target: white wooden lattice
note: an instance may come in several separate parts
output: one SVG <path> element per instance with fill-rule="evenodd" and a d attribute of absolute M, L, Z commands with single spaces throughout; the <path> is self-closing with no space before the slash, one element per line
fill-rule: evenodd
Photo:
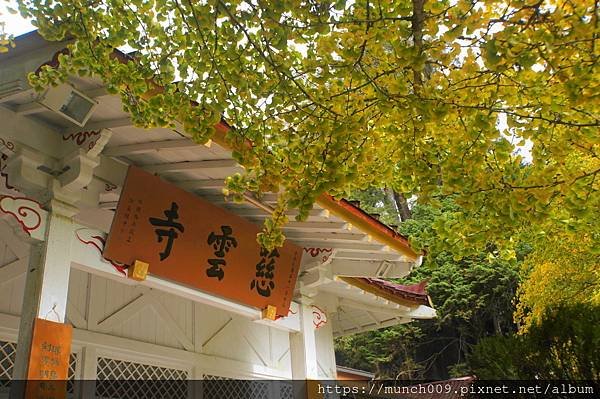
<path fill-rule="evenodd" d="M 69 361 L 68 379 L 67 384 L 67 393 L 71 394 L 75 393 L 77 383 L 76 381 L 76 377 L 78 357 L 76 353 L 71 353 Z"/>
<path fill-rule="evenodd" d="M 280 386 L 279 393 L 279 397 L 282 399 L 293 399 L 293 387 L 291 383 L 287 383 L 283 382 Z"/>
<path fill-rule="evenodd" d="M 96 397 L 103 398 L 119 399 L 124 398 L 130 399 L 145 398 L 170 398 L 177 399 L 187 397 L 188 383 L 188 372 L 184 370 L 106 358 L 98 357 L 97 367 Z"/>
<path fill-rule="evenodd" d="M 211 375 L 203 375 L 203 399 L 245 399 L 249 398 L 256 399 L 270 399 L 269 392 L 269 382 L 262 381 L 237 380 Z"/>
<path fill-rule="evenodd" d="M 16 353 L 16 344 L 11 342 L 0 341 L 0 387 L 4 387 L 8 386 L 9 382 L 12 378 L 12 372 L 14 364 Z"/>

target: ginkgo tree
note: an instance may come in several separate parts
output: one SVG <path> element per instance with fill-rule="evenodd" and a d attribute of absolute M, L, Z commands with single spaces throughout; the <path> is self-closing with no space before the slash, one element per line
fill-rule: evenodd
<path fill-rule="evenodd" d="M 529 255 L 524 263 L 523 270 L 525 277 L 519 288 L 516 304 L 515 320 L 518 324 L 522 334 L 528 332 L 532 325 L 540 324 L 545 313 L 562 306 L 569 306 L 575 304 L 584 304 L 592 306 L 600 306 L 600 257 L 590 249 L 593 240 L 599 240 L 598 234 L 583 233 L 575 237 L 555 228 L 549 230 L 547 236 L 539 237 L 535 244 L 533 253 Z"/>
<path fill-rule="evenodd" d="M 278 206 L 258 240 L 268 248 L 283 243 L 284 210 L 298 207 L 301 220 L 323 192 L 339 198 L 358 188 L 383 187 L 433 203 L 451 195 L 462 210 L 436 223 L 448 246 L 457 240 L 470 242 L 472 249 L 493 241 L 508 249 L 514 230 L 555 216 L 550 210 L 554 201 L 561 201 L 560 219 L 575 234 L 598 220 L 600 159 L 599 110 L 599 1 L 567 0 L 429 0 L 18 0 L 21 15 L 32 18 L 42 36 L 50 40 L 69 40 L 68 53 L 61 54 L 58 67 L 45 67 L 30 80 L 37 89 L 63 81 L 73 74 L 99 76 L 110 91 L 119 95 L 138 126 L 168 126 L 178 119 L 192 138 L 202 144 L 215 134 L 214 125 L 223 118 L 233 127 L 226 138 L 246 173 L 228 178 L 229 193 L 238 198 L 242 192 L 282 191 Z M 127 47 L 131 57 L 115 57 L 115 49 Z"/>
<path fill-rule="evenodd" d="M 0 54 L 3 53 L 8 52 L 10 48 L 13 44 L 12 40 L 12 36 L 7 33 L 6 30 L 6 23 L 3 19 L 3 12 L 4 11 L 0 10 Z M 15 11 L 11 9 L 11 13 Z"/>

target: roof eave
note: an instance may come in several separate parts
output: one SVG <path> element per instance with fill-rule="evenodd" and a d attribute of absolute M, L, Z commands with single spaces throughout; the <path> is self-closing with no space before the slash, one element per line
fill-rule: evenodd
<path fill-rule="evenodd" d="M 401 235 L 395 231 L 345 200 L 336 200 L 331 196 L 327 194 L 323 194 L 318 197 L 316 202 L 322 207 L 328 210 L 335 215 L 350 223 L 371 236 L 375 239 L 387 245 L 391 248 L 403 254 L 418 265 L 422 260 L 422 255 L 413 250 L 410 246 L 407 238 Z"/>

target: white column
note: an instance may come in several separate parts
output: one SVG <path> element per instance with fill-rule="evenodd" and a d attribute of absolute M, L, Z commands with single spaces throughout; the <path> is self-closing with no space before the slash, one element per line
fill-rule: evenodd
<path fill-rule="evenodd" d="M 26 378 L 33 331 L 33 324 L 36 318 L 40 318 L 57 322 L 64 323 L 66 314 L 70 268 L 70 260 L 71 240 L 73 235 L 72 208 L 65 204 L 60 204 L 53 200 L 52 205 L 53 211 L 48 214 L 44 241 L 31 244 L 30 255 L 21 314 L 15 364 L 13 371 L 13 379 L 22 380 Z M 17 395 L 11 392 L 11 396 Z"/>
<path fill-rule="evenodd" d="M 95 380 L 97 376 L 97 361 L 98 357 L 96 347 L 89 345 L 87 345 L 83 348 L 81 362 L 82 366 L 80 387 L 79 394 L 79 398 L 95 398 Z"/>
<path fill-rule="evenodd" d="M 332 325 L 331 321 L 327 320 L 328 321 L 316 330 L 316 338 L 319 351 L 318 355 L 321 360 L 321 365 L 327 380 L 333 380 L 337 379 L 337 375 L 335 355 L 334 341 Z M 328 318 L 329 314 L 327 314 Z"/>
<path fill-rule="evenodd" d="M 203 395 L 204 391 L 203 386 L 203 381 L 204 371 L 200 365 L 194 365 L 190 378 L 189 384 L 188 395 L 191 399 L 203 399 Z"/>
<path fill-rule="evenodd" d="M 318 366 L 317 361 L 318 355 L 316 345 L 315 328 L 313 322 L 313 318 L 311 305 L 301 301 L 299 309 L 301 328 L 300 332 L 290 334 L 290 349 L 292 368 L 292 376 L 294 380 L 314 380 L 318 379 Z"/>

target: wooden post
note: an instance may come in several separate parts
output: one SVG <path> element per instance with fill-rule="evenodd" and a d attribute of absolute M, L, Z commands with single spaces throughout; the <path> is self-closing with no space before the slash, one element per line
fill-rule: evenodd
<path fill-rule="evenodd" d="M 97 377 L 97 361 L 98 357 L 96 347 L 89 344 L 83 348 L 81 362 L 82 366 L 80 390 L 79 395 L 80 398 L 95 398 L 95 381 Z"/>
<path fill-rule="evenodd" d="M 331 321 L 328 321 L 319 327 L 316 333 L 316 339 L 318 343 L 319 353 L 319 358 L 322 359 L 321 363 L 322 367 L 321 371 L 324 373 L 327 380 L 337 380 L 337 375 L 334 344 L 333 330 Z"/>
<path fill-rule="evenodd" d="M 313 322 L 313 314 L 311 305 L 305 301 L 300 303 L 299 312 L 301 328 L 300 332 L 290 334 L 290 348 L 292 371 L 292 377 L 296 382 L 294 385 L 294 398 L 299 398 L 304 397 L 311 398 L 309 390 L 309 385 L 308 381 L 317 381 L 319 377 L 317 360 L 318 356 L 316 344 L 315 329 Z M 305 387 L 302 387 L 301 381 L 306 381 Z"/>
<path fill-rule="evenodd" d="M 64 323 L 66 314 L 70 268 L 70 258 L 71 242 L 73 234 L 72 208 L 64 203 L 58 204 L 54 199 L 51 203 L 54 210 L 48 214 L 46 224 L 45 240 L 41 242 L 35 242 L 31 244 L 28 270 L 26 280 L 19 330 L 15 363 L 13 371 L 13 380 L 26 380 L 32 340 L 34 320 L 38 318 Z M 10 398 L 20 399 L 24 394 L 21 389 L 11 389 Z M 15 388 L 23 384 L 14 384 Z"/>

